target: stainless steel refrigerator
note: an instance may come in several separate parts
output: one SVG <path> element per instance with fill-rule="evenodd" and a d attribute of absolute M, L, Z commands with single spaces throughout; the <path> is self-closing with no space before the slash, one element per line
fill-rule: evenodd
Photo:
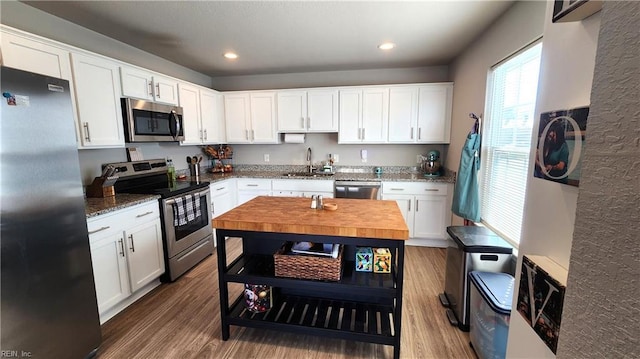
<path fill-rule="evenodd" d="M 0 240 L 1 263 L 0 349 L 3 357 L 60 358 L 82 358 L 94 356 L 101 342 L 101 335 L 90 252 L 70 93 L 68 81 L 3 67 L 1 71 L 0 172 Z"/>

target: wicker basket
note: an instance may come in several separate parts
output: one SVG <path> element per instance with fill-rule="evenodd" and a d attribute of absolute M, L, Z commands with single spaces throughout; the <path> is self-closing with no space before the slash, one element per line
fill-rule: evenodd
<path fill-rule="evenodd" d="M 340 246 L 338 257 L 336 258 L 322 256 L 299 254 L 290 254 L 291 243 L 287 243 L 274 254 L 275 274 L 278 277 L 284 277 L 319 280 L 340 281 L 342 272 L 342 262 L 344 246 Z"/>

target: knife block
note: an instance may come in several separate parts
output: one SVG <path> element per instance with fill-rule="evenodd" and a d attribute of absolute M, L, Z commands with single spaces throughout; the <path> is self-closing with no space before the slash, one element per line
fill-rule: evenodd
<path fill-rule="evenodd" d="M 100 177 L 96 177 L 90 185 L 86 189 L 86 196 L 89 198 L 103 198 L 113 196 L 115 196 L 115 189 L 113 185 L 118 178 L 116 175 L 111 177 L 104 178 Z"/>

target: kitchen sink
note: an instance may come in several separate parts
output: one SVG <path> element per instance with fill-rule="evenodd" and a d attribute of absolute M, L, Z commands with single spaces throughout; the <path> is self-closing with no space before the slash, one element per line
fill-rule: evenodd
<path fill-rule="evenodd" d="M 331 172 L 287 172 L 289 173 L 284 173 L 283 176 L 290 177 L 321 177 L 332 176 L 335 174 Z"/>

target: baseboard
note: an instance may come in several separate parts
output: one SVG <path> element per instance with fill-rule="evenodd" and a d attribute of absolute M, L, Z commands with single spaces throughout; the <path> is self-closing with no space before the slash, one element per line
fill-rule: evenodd
<path fill-rule="evenodd" d="M 412 246 L 434 247 L 439 248 L 446 248 L 449 244 L 450 240 L 448 239 L 427 239 L 413 238 L 408 240 L 407 239 L 406 245 L 411 246 Z"/>

